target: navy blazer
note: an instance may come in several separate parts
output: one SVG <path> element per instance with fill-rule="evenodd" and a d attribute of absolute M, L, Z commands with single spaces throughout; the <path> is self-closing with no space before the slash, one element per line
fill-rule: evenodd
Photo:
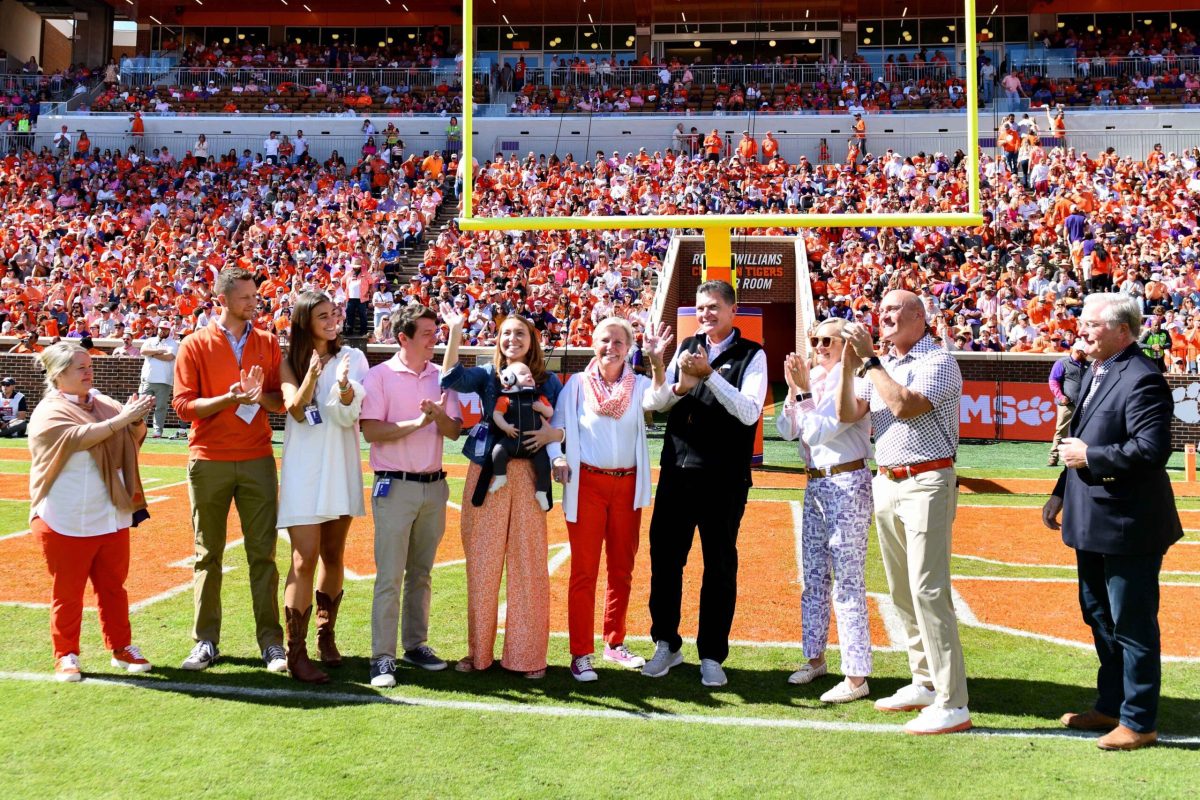
<path fill-rule="evenodd" d="M 1104 377 L 1086 409 L 1082 405 L 1091 388 L 1093 374 L 1090 368 L 1085 375 L 1076 412 L 1068 432 L 1087 444 L 1087 467 L 1063 470 L 1053 494 L 1063 499 L 1062 538 L 1065 544 L 1078 550 L 1114 555 L 1162 555 L 1183 533 L 1166 467 L 1170 452 L 1170 427 L 1174 403 L 1166 381 L 1155 364 L 1134 344 L 1122 352 Z"/>

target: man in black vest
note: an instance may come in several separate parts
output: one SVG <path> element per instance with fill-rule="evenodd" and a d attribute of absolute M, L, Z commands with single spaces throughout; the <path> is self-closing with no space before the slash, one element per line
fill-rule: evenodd
<path fill-rule="evenodd" d="M 1059 444 L 1066 435 L 1075 410 L 1079 392 L 1087 366 L 1087 358 L 1085 352 L 1085 343 L 1081 340 L 1077 340 L 1072 347 L 1070 353 L 1057 361 L 1051 371 L 1048 383 L 1057 405 L 1057 420 L 1048 462 L 1048 466 L 1055 467 L 1059 462 Z"/>
<path fill-rule="evenodd" d="M 728 654 L 728 640 L 736 602 L 738 557 L 736 541 L 751 482 L 751 464 L 756 430 L 768 386 L 766 357 L 760 344 L 743 338 L 733 324 L 736 309 L 734 289 L 724 281 L 708 281 L 698 286 L 696 297 L 697 334 L 683 341 L 654 400 L 654 410 L 670 408 L 650 532 L 651 589 L 649 606 L 656 652 L 643 669 L 644 676 L 660 677 L 682 662 L 679 628 L 683 572 L 697 527 L 699 531 L 704 563 L 697 642 L 703 686 L 724 686 L 727 680 L 721 665 Z"/>

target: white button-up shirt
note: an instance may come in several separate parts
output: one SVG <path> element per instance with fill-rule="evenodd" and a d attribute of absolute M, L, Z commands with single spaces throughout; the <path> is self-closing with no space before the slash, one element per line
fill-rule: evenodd
<path fill-rule="evenodd" d="M 783 439 L 790 441 L 799 439 L 799 451 L 808 468 L 827 468 L 871 457 L 870 433 L 871 429 L 870 419 L 867 415 L 853 423 L 840 422 L 837 415 L 836 402 L 842 365 L 836 362 L 829 371 L 818 365 L 811 370 L 811 397 L 799 403 L 788 400 L 776 416 L 776 427 Z M 856 390 L 861 390 L 862 378 L 853 378 Z"/>

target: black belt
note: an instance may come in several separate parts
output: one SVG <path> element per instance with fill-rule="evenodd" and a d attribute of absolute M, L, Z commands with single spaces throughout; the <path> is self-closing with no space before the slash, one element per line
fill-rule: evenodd
<path fill-rule="evenodd" d="M 374 473 L 376 478 L 384 478 L 421 483 L 432 483 L 443 479 L 447 476 L 444 471 L 440 471 L 424 473 L 413 473 L 398 471 L 377 471 Z"/>

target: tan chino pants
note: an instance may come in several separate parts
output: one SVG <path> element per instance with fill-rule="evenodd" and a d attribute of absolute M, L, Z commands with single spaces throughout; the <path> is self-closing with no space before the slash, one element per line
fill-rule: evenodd
<path fill-rule="evenodd" d="M 951 530 L 957 507 L 956 473 L 952 468 L 922 473 L 897 482 L 879 474 L 872 480 L 877 529 L 891 597 L 905 629 L 910 668 L 915 682 L 933 686 L 939 703 L 952 708 L 967 706 L 968 698 L 964 661 L 952 599 L 950 578 Z"/>

